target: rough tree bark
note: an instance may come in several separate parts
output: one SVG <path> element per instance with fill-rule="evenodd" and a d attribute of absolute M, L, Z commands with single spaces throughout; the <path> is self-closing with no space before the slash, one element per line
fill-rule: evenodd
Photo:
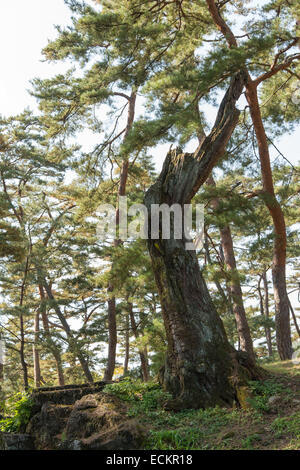
<path fill-rule="evenodd" d="M 224 263 L 227 269 L 230 274 L 229 285 L 230 294 L 232 301 L 233 312 L 235 317 L 237 330 L 239 339 L 239 348 L 243 351 L 247 352 L 254 361 L 255 359 L 251 334 L 247 319 L 243 301 L 243 297 L 239 275 L 237 268 L 231 232 L 230 226 L 228 224 L 222 225 L 219 224 L 220 237 L 224 255 Z M 219 198 L 215 197 L 211 200 L 212 207 L 217 211 L 220 206 L 220 202 Z M 212 175 L 211 174 L 207 180 L 207 184 L 210 186 L 215 187 L 216 185 Z"/>
<path fill-rule="evenodd" d="M 188 204 L 209 175 L 218 160 L 223 154 L 229 139 L 238 121 L 239 113 L 235 105 L 242 92 L 245 81 L 245 73 L 238 73 L 232 79 L 229 87 L 221 103 L 216 121 L 211 132 L 198 147 L 194 154 L 183 153 L 178 155 L 176 151 L 169 152 L 165 160 L 161 174 L 145 195 L 145 201 L 149 216 L 149 227 L 148 246 L 160 298 L 168 345 L 168 350 L 164 370 L 161 375 L 161 380 L 166 390 L 170 391 L 174 398 L 167 406 L 174 409 L 205 407 L 221 404 L 230 404 L 239 399 L 240 384 L 248 378 L 258 377 L 260 372 L 246 353 L 236 352 L 229 343 L 222 322 L 215 309 L 200 271 L 195 251 L 185 249 L 185 239 L 151 239 L 151 205 L 164 203 L 170 206 L 176 203 L 181 205 Z"/>

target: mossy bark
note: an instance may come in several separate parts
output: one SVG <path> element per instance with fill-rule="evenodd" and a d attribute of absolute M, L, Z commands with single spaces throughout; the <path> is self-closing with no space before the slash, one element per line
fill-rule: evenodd
<path fill-rule="evenodd" d="M 149 230 L 148 245 L 160 297 L 168 344 L 168 349 L 165 366 L 161 376 L 165 389 L 172 393 L 174 399 L 167 405 L 174 409 L 205 407 L 226 404 L 232 405 L 237 399 L 237 388 L 246 383 L 247 379 L 257 377 L 259 373 L 253 362 L 246 357 L 242 366 L 239 355 L 229 344 L 223 324 L 216 311 L 201 273 L 195 251 L 187 251 L 185 245 L 186 239 L 151 239 L 151 205 L 164 203 L 170 206 L 176 203 L 181 205 L 188 204 L 209 175 L 213 167 L 224 152 L 228 141 L 238 121 L 239 113 L 235 107 L 235 103 L 241 94 L 245 78 L 243 74 L 237 74 L 233 79 L 220 107 L 216 122 L 209 136 L 204 139 L 194 154 L 169 152 L 167 156 L 161 173 L 155 184 L 151 186 L 146 195 L 145 200 L 149 216 Z"/>

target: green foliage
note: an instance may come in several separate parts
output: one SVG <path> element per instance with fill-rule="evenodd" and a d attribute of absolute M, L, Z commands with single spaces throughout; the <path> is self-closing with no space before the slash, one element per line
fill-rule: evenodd
<path fill-rule="evenodd" d="M 217 407 L 204 410 L 187 410 L 176 413 L 163 411 L 159 413 L 152 413 L 148 415 L 148 422 L 152 424 L 157 429 L 152 429 L 145 444 L 145 449 L 178 450 L 190 450 L 205 449 L 209 447 L 207 443 L 210 436 L 218 433 L 221 428 L 231 423 L 235 423 L 238 417 L 236 410 L 228 410 Z"/>
<path fill-rule="evenodd" d="M 32 400 L 28 394 L 18 393 L 8 400 L 7 411 L 13 415 L 6 419 L 0 421 L 0 430 L 3 432 L 19 432 L 22 430 L 24 430 L 30 418 L 33 404 Z"/>
<path fill-rule="evenodd" d="M 256 410 L 260 412 L 269 412 L 271 407 L 268 402 L 270 397 L 282 394 L 283 392 L 287 393 L 287 389 L 281 384 L 272 379 L 262 382 L 254 381 L 250 381 L 249 384 L 251 390 L 253 394 L 253 398 L 249 398 L 248 400 L 251 406 Z"/>
<path fill-rule="evenodd" d="M 170 397 L 170 395 L 162 390 L 159 384 L 155 382 L 149 382 L 147 383 L 127 378 L 118 383 L 106 385 L 104 389 L 104 393 L 112 394 L 125 401 L 131 404 L 129 414 L 132 416 L 136 416 L 141 413 L 147 413 L 158 409 L 162 409 L 163 403 L 167 401 Z"/>
<path fill-rule="evenodd" d="M 147 447 L 149 449 L 172 450 L 172 449 L 181 450 L 195 450 L 199 448 L 199 441 L 205 438 L 205 433 L 197 427 L 186 429 L 186 428 L 174 430 L 164 430 L 156 432 L 151 433 L 151 437 L 148 442 Z"/>
<path fill-rule="evenodd" d="M 279 417 L 274 420 L 271 426 L 272 430 L 276 433 L 275 434 L 276 437 L 280 437 L 284 436 L 288 433 L 295 437 L 295 438 L 300 439 L 300 412 L 296 412 L 294 415 L 285 417 Z"/>
<path fill-rule="evenodd" d="M 250 450 L 253 449 L 253 444 L 262 440 L 262 439 L 261 435 L 260 435 L 256 433 L 253 434 L 248 436 L 244 439 L 242 441 L 242 449 L 246 450 Z"/>
<path fill-rule="evenodd" d="M 129 374 L 136 374 L 140 351 L 147 348 L 151 375 L 157 374 L 164 360 L 167 342 L 157 290 L 145 241 L 130 241 L 116 247 L 107 240 L 101 244 L 96 236 L 95 210 L 101 202 L 116 204 L 122 162 L 130 160 L 126 192 L 131 203 L 141 202 L 155 176 L 151 160 L 152 149 L 159 143 L 193 145 L 201 126 L 208 130 L 207 103 L 215 105 L 233 73 L 246 65 L 254 78 L 270 70 L 272 63 L 283 63 L 293 50 L 288 47 L 293 40 L 295 20 L 299 17 L 299 8 L 289 2 L 265 0 L 254 7 L 243 1 L 219 2 L 222 16 L 232 20 L 244 34 L 238 39 L 239 47 L 228 48 L 225 40 L 216 30 L 204 0 L 192 0 L 188 2 L 142 2 L 134 0 L 106 0 L 93 7 L 75 0 L 64 0 L 72 12 L 71 27 L 57 28 L 58 36 L 43 50 L 46 61 L 70 60 L 72 68 L 64 74 L 33 82 L 33 94 L 39 100 L 40 112 L 39 118 L 27 110 L 19 116 L 0 120 L 0 259 L 0 288 L 4 292 L 0 307 L 1 323 L 6 327 L 3 336 L 10 346 L 10 364 L 5 367 L 9 380 L 9 393 L 22 387 L 19 371 L 19 318 L 24 319 L 25 359 L 32 378 L 32 342 L 35 337 L 38 344 L 43 378 L 51 386 L 57 378 L 53 352 L 61 356 L 66 382 L 79 383 L 83 381 L 81 367 L 75 359 L 77 347 L 88 358 L 91 369 L 100 375 L 105 361 L 104 346 L 108 339 L 107 304 L 110 295 L 116 298 L 118 342 L 120 357 L 129 343 L 130 354 Z M 217 188 L 203 188 L 197 196 L 205 203 L 207 236 L 206 265 L 203 270 L 214 303 L 223 319 L 230 342 L 236 347 L 238 337 L 229 288 L 232 282 L 241 282 L 253 341 L 264 338 L 267 327 L 273 335 L 275 327 L 272 311 L 269 318 L 259 303 L 256 285 L 263 272 L 269 273 L 271 263 L 272 223 L 260 191 L 262 185 L 249 114 L 246 107 L 217 172 Z M 260 85 L 260 102 L 268 136 L 273 139 L 300 121 L 299 106 L 292 97 L 298 85 L 299 67 L 295 62 Z M 287 253 L 291 268 L 295 268 L 299 247 L 296 231 L 291 231 L 299 219 L 298 168 L 278 163 L 279 155 L 272 163 L 276 195 L 284 211 L 289 232 Z M 168 396 L 157 385 L 124 381 L 105 389 L 130 403 L 130 414 L 145 413 L 147 418 L 180 426 L 175 415 L 164 412 L 162 405 Z M 238 269 L 229 271 L 221 257 L 219 227 L 230 226 Z M 169 445 L 194 446 L 197 438 L 196 424 L 184 430 L 156 437 Z M 261 390 L 257 384 L 254 388 L 253 407 L 260 411 L 268 411 L 268 397 L 279 392 L 266 385 Z M 53 287 L 55 299 L 40 299 L 36 266 L 42 266 L 45 277 Z M 57 323 L 56 306 L 60 307 L 66 320 L 77 327 L 75 345 Z M 96 133 L 97 144 L 82 152 L 77 146 L 82 131 Z M 34 316 L 39 307 L 49 321 L 50 331 L 41 323 L 39 334 L 34 334 Z M 132 127 L 126 125 L 126 115 L 129 102 L 136 93 L 138 99 Z M 132 335 L 128 315 L 128 302 L 132 304 L 138 335 Z M 264 358 L 267 352 L 262 341 L 255 351 Z M 220 198 L 219 209 L 211 210 L 211 198 Z M 108 285 L 113 285 L 113 291 L 106 292 Z M 68 175 L 75 178 L 67 185 Z M 270 287 L 270 307 L 273 300 Z"/>

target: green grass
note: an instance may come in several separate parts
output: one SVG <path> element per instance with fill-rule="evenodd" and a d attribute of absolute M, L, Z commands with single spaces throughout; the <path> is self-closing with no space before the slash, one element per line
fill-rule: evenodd
<path fill-rule="evenodd" d="M 291 416 L 281 417 L 276 418 L 273 422 L 271 426 L 271 427 L 274 432 L 276 437 L 282 437 L 288 434 L 297 439 L 300 441 L 300 412 L 298 412 Z"/>
<path fill-rule="evenodd" d="M 300 376 L 300 364 L 295 364 L 291 361 L 277 361 L 279 362 L 268 363 L 263 365 L 263 367 L 271 373 L 288 375 L 292 377 L 295 377 Z"/>
<path fill-rule="evenodd" d="M 114 394 L 128 403 L 129 407 L 128 415 L 137 419 L 148 431 L 144 445 L 144 449 L 155 450 L 211 450 L 218 449 L 222 450 L 281 449 L 300 449 L 300 400 L 300 385 L 299 366 L 289 361 L 282 363 L 270 363 L 263 366 L 273 374 L 262 382 L 249 382 L 249 389 L 252 395 L 249 400 L 250 408 L 246 409 L 234 408 L 230 409 L 217 407 L 204 410 L 184 410 L 180 412 L 165 411 L 163 404 L 171 397 L 163 391 L 158 384 L 153 382 L 146 384 L 137 381 L 127 380 L 105 387 L 105 392 Z M 273 396 L 277 397 L 276 405 L 270 405 L 269 400 Z"/>

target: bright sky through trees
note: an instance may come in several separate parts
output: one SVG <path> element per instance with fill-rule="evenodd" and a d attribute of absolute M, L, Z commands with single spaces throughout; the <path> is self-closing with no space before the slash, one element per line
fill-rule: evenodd
<path fill-rule="evenodd" d="M 70 12 L 63 0 L 12 0 L 0 2 L 0 42 L 1 58 L 0 93 L 0 114 L 7 116 L 18 113 L 29 106 L 33 109 L 36 105 L 35 101 L 27 91 L 30 87 L 29 81 L 35 77 L 45 78 L 65 71 L 69 67 L 68 63 L 51 64 L 43 61 L 41 51 L 49 39 L 56 38 L 55 24 L 64 25 L 69 23 Z M 299 146 L 300 134 L 299 129 L 291 136 L 287 135 L 281 138 L 277 143 L 280 150 L 291 162 L 296 163 L 299 158 Z M 164 145 L 155 154 L 157 167 L 161 167 L 168 145 Z M 277 153 L 273 148 L 272 157 L 276 157 Z M 90 135 L 84 138 L 90 139 Z M 94 4 L 91 0 L 89 3 Z"/>

